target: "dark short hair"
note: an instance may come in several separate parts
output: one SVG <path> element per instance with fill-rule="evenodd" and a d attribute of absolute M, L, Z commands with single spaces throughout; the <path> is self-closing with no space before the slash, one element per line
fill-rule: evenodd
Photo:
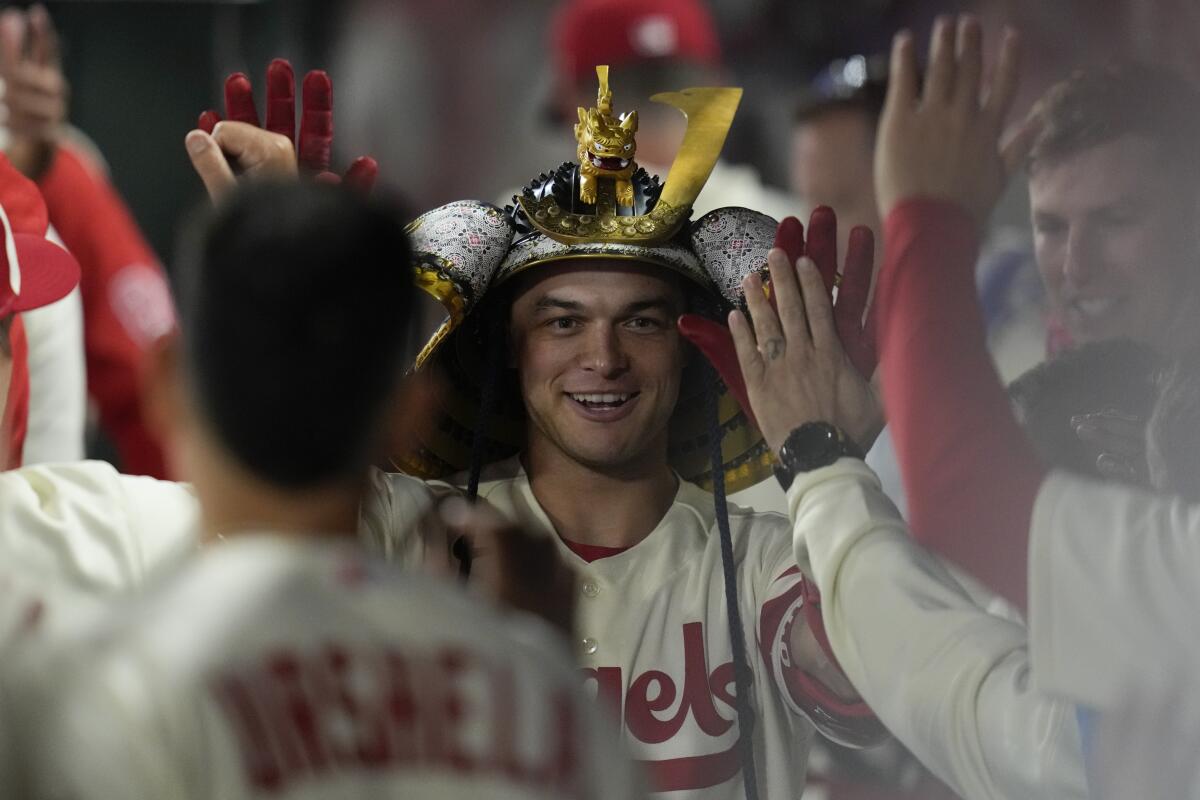
<path fill-rule="evenodd" d="M 1136 62 L 1117 62 L 1098 68 L 1078 71 L 1051 88 L 1036 105 L 1033 112 L 1042 124 L 1027 162 L 1031 171 L 1040 163 L 1056 161 L 1129 134 L 1143 136 L 1155 143 L 1172 170 L 1185 172 L 1184 177 L 1194 182 L 1200 170 L 1200 159 L 1195 156 L 1200 136 L 1200 93 L 1195 86 L 1168 69 Z"/>
<path fill-rule="evenodd" d="M 374 439 L 386 404 L 393 396 L 408 356 L 414 297 L 408 239 L 394 210 L 341 188 L 327 185 L 258 183 L 242 186 L 211 212 L 204 214 L 183 241 L 177 266 L 181 325 L 188 375 L 200 410 L 222 444 L 248 469 L 269 483 L 299 489 L 353 476 L 366 467 L 378 443 Z"/>
<path fill-rule="evenodd" d="M 1042 460 L 1048 467 L 1067 469 L 1090 476 L 1100 476 L 1093 455 L 1075 434 L 1072 417 L 1111 409 L 1146 420 L 1150 416 L 1158 395 L 1157 381 L 1162 362 L 1159 356 L 1146 345 L 1128 340 L 1116 339 L 1089 343 L 1064 352 L 1024 373 L 1009 385 L 1009 395 L 1019 421 Z"/>

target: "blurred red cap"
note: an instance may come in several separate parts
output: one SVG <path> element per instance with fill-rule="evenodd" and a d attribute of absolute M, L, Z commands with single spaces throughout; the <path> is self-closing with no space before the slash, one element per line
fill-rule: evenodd
<path fill-rule="evenodd" d="M 706 5 L 700 0 L 570 0 L 560 6 L 552 24 L 552 45 L 559 75 L 574 82 L 593 77 L 596 65 L 607 64 L 614 67 L 632 62 L 656 59 L 674 59 L 709 66 L 721 66 L 721 52 L 714 24 Z"/>
<path fill-rule="evenodd" d="M 0 270 L 0 317 L 45 306 L 64 297 L 80 282 L 80 272 L 78 264 L 69 252 L 44 238 L 48 228 L 48 216 L 45 204 L 37 185 L 20 173 L 5 156 L 0 155 Z"/>

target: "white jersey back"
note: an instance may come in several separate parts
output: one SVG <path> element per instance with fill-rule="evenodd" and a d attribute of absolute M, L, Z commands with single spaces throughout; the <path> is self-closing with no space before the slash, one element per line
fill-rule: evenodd
<path fill-rule="evenodd" d="M 213 547 L 69 647 L 62 649 L 34 673 L 20 673 L 7 692 L 21 737 L 8 742 L 14 797 L 205 799 L 431 797 L 456 798 L 624 798 L 636 796 L 636 782 L 611 730 L 600 722 L 552 632 L 536 619 L 500 613 L 450 586 L 376 562 L 352 542 L 247 533 Z"/>

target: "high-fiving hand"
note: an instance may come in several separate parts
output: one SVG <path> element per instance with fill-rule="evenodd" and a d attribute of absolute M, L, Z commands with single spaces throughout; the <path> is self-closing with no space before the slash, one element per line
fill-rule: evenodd
<path fill-rule="evenodd" d="M 266 126 L 260 124 L 250 79 L 242 73 L 234 73 L 225 82 L 226 121 L 211 109 L 200 114 L 198 129 L 191 131 L 185 141 L 189 156 L 211 197 L 216 199 L 237 184 L 237 174 L 259 177 L 287 178 L 302 172 L 328 182 L 345 182 L 363 191 L 369 191 L 377 174 L 377 163 L 369 157 L 360 157 L 351 164 L 343 178 L 329 171 L 333 132 L 332 109 L 332 83 L 325 71 L 313 70 L 305 76 L 302 87 L 302 108 L 298 142 L 296 135 L 295 110 L 295 76 L 290 62 L 276 58 L 267 69 Z"/>
<path fill-rule="evenodd" d="M 881 215 L 884 219 L 901 200 L 918 196 L 951 201 L 963 206 L 983 225 L 1002 192 L 1010 174 L 1022 163 L 1037 133 L 1034 121 L 1028 120 L 1001 144 L 1002 130 L 1016 92 L 1018 76 L 1018 41 L 1015 31 L 1006 30 L 989 92 L 982 92 L 983 67 L 981 27 L 977 19 L 965 15 L 957 21 L 949 17 L 938 18 L 932 33 L 928 65 L 923 86 L 918 90 L 919 76 L 912 35 L 906 30 L 897 35 L 893 43 L 888 92 L 880 122 L 875 155 L 875 182 Z"/>
<path fill-rule="evenodd" d="M 13 164 L 28 177 L 37 179 L 50 164 L 67 118 L 69 88 L 61 70 L 57 35 L 48 12 L 42 5 L 36 4 L 26 13 L 17 8 L 6 8 L 0 15 L 0 76 L 4 84 L 3 104 L 7 114 L 5 122 L 11 137 L 5 151 Z"/>
<path fill-rule="evenodd" d="M 763 434 L 769 446 L 776 451 L 791 430 L 807 421 L 826 421 L 838 425 L 860 447 L 868 450 L 883 425 L 878 396 L 869 382 L 877 366 L 872 317 L 864 314 L 870 289 L 874 258 L 874 239 L 870 229 L 860 226 L 852 230 L 840 280 L 837 271 L 837 221 L 833 210 L 823 206 L 812 212 L 806 243 L 802 224 L 793 217 L 781 222 L 768 262 L 771 278 L 771 299 L 766 298 L 761 279 L 756 273 L 742 283 L 760 338 L 757 345 L 751 335 L 747 351 L 739 342 L 732 314 L 729 329 L 695 314 L 684 315 L 679 322 L 680 332 L 701 350 L 719 372 L 727 386 Z M 782 319 L 794 323 L 799 308 L 801 326 L 827 323 L 829 327 L 810 334 L 806 326 L 802 336 L 792 334 L 796 344 L 786 358 L 778 364 L 789 338 L 773 334 L 786 331 Z M 815 365 L 813 343 L 819 340 L 822 348 L 820 359 L 824 372 L 798 376 L 799 388 L 784 380 L 779 368 L 785 364 L 803 370 Z M 801 297 L 797 283 L 796 266 L 804 255 L 812 273 Z M 814 406 L 812 381 L 833 380 L 819 405 Z M 816 317 L 804 323 L 806 302 L 814 304 Z M 839 288 L 836 306 L 831 302 L 830 294 L 836 282 Z M 746 323 L 739 311 L 733 313 L 744 328 Z M 748 361 L 751 351 L 760 352 L 756 360 Z"/>

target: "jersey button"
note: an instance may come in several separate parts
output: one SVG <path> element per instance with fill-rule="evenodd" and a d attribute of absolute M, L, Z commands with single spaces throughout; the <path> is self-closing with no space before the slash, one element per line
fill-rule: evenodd
<path fill-rule="evenodd" d="M 586 597 L 593 598 L 597 596 L 600 592 L 600 588 L 597 583 L 590 581 L 586 581 L 581 588 L 582 592 Z"/>
<path fill-rule="evenodd" d="M 598 648 L 598 643 L 596 639 L 589 637 L 582 639 L 581 644 L 584 653 L 588 655 L 595 654 Z"/>

